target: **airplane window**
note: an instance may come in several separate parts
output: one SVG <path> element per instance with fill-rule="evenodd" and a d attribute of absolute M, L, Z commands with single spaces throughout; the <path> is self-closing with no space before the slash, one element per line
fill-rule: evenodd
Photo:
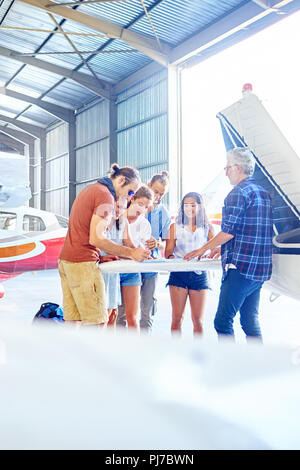
<path fill-rule="evenodd" d="M 45 231 L 46 229 L 46 227 L 43 221 L 40 217 L 28 215 L 24 215 L 23 220 L 23 230 L 26 231 Z"/>
<path fill-rule="evenodd" d="M 17 216 L 15 213 L 1 212 L 0 213 L 0 230 L 16 230 Z"/>
<path fill-rule="evenodd" d="M 68 218 L 62 216 L 56 215 L 56 217 L 60 226 L 64 228 L 68 228 Z"/>

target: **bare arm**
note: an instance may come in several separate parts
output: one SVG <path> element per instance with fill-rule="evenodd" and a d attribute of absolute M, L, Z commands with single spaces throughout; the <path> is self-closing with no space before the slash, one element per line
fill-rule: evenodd
<path fill-rule="evenodd" d="M 213 228 L 212 224 L 209 224 L 208 240 L 208 241 L 212 239 L 214 236 L 214 226 Z"/>
<path fill-rule="evenodd" d="M 143 248 L 134 248 L 134 249 L 121 245 L 119 245 L 113 242 L 106 237 L 107 220 L 96 215 L 93 215 L 91 220 L 90 227 L 90 232 L 89 243 L 99 249 L 111 255 L 115 255 L 121 257 L 133 259 L 136 261 L 142 261 L 148 258 L 151 252 L 141 249 Z"/>
<path fill-rule="evenodd" d="M 151 251 L 159 246 L 159 241 L 157 240 L 153 237 L 150 238 L 150 239 L 145 242 L 145 244 L 150 251 L 151 249 Z"/>
<path fill-rule="evenodd" d="M 134 249 L 135 247 L 132 241 L 129 230 L 129 225 L 127 221 L 126 220 L 126 225 L 124 230 L 123 239 L 123 245 Z"/>
<path fill-rule="evenodd" d="M 174 255 L 174 251 L 176 244 L 176 227 L 174 222 L 173 224 L 171 224 L 168 234 L 167 240 L 166 241 L 165 256 L 167 259 L 176 257 Z"/>
<path fill-rule="evenodd" d="M 164 250 L 165 248 L 165 241 L 166 239 L 161 240 L 157 240 L 153 237 L 151 237 L 146 243 L 146 245 L 148 249 L 152 250 L 156 248 L 161 249 L 159 250 Z"/>

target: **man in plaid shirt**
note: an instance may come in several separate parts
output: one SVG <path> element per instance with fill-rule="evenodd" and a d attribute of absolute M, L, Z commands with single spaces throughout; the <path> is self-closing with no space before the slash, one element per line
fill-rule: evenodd
<path fill-rule="evenodd" d="M 207 250 L 211 250 L 210 257 L 216 257 L 221 255 L 223 271 L 223 275 L 218 307 L 214 324 L 218 335 L 234 335 L 233 324 L 235 315 L 239 310 L 241 325 L 247 337 L 253 337 L 261 340 L 261 332 L 258 319 L 258 311 L 261 287 L 266 280 L 270 279 L 272 270 L 272 244 L 273 224 L 271 199 L 269 193 L 256 183 L 253 177 L 255 162 L 249 149 L 241 148 L 234 148 L 227 153 L 227 164 L 225 168 L 226 174 L 234 188 L 225 199 L 222 214 L 222 223 L 220 232 L 201 248 L 186 255 L 185 259 L 189 260 L 196 256 L 201 258 Z"/>

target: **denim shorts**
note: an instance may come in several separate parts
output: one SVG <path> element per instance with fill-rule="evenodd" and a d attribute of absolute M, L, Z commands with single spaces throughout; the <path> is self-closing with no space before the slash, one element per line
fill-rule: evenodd
<path fill-rule="evenodd" d="M 140 273 L 120 273 L 120 285 L 123 286 L 142 286 L 141 275 Z"/>
<path fill-rule="evenodd" d="M 208 281 L 207 271 L 203 271 L 200 275 L 194 272 L 171 272 L 169 278 L 168 282 L 165 286 L 174 286 L 184 288 L 190 290 L 195 290 L 197 291 L 206 289 L 210 289 Z"/>

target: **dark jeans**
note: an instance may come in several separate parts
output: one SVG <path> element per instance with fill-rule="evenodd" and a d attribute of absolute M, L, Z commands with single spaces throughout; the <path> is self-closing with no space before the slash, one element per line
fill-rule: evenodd
<path fill-rule="evenodd" d="M 240 274 L 237 269 L 229 269 L 227 275 L 222 281 L 218 307 L 214 322 L 215 329 L 219 335 L 234 335 L 233 324 L 234 318 L 237 312 L 240 311 L 240 322 L 243 330 L 247 337 L 252 337 L 262 339 L 258 318 L 258 310 L 260 297 L 260 293 L 263 282 L 253 281 Z"/>

